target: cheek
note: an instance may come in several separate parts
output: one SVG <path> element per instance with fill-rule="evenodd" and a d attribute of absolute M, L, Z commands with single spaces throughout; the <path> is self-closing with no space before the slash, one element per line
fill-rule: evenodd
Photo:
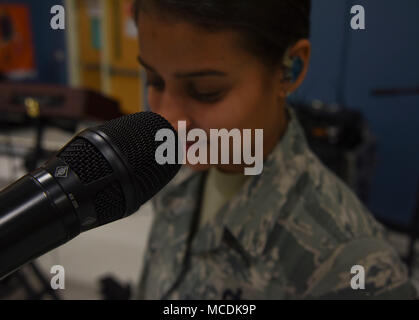
<path fill-rule="evenodd" d="M 261 81 L 249 82 L 244 86 L 239 95 L 238 99 L 241 99 L 238 106 L 243 111 L 237 110 L 237 113 L 241 113 L 242 121 L 246 123 L 250 128 L 257 129 L 266 129 L 267 122 L 273 121 L 279 115 L 279 110 L 274 91 L 270 84 L 268 82 L 260 80 Z"/>
<path fill-rule="evenodd" d="M 223 128 L 230 129 L 236 128 L 243 129 L 264 129 L 267 118 L 277 116 L 273 114 L 275 106 L 272 92 L 252 83 L 236 89 L 221 103 L 214 108 L 214 114 L 212 120 L 213 124 L 215 122 L 222 124 Z M 208 115 L 206 119 L 211 119 Z"/>

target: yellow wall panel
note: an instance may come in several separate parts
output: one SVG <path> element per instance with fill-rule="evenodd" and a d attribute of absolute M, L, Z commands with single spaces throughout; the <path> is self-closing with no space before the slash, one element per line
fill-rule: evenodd
<path fill-rule="evenodd" d="M 110 0 L 110 5 L 111 9 L 109 13 L 110 14 L 111 28 L 109 31 L 109 39 L 111 46 L 111 51 L 110 58 L 112 65 L 116 68 L 138 70 L 139 66 L 137 59 L 139 52 L 139 45 L 136 27 L 131 15 L 131 9 L 132 0 Z"/>
<path fill-rule="evenodd" d="M 82 83 L 82 86 L 96 91 L 101 93 L 101 73 L 98 71 L 94 71 L 83 69 L 80 75 Z"/>
<path fill-rule="evenodd" d="M 111 77 L 111 85 L 113 93 L 112 96 L 120 102 L 122 112 L 127 114 L 134 113 L 142 111 L 141 105 L 140 103 L 142 94 L 141 89 L 141 83 L 139 79 L 132 79 L 127 77 L 115 75 Z"/>
<path fill-rule="evenodd" d="M 137 58 L 139 51 L 138 35 L 135 23 L 132 18 L 132 0 L 72 0 L 74 5 L 74 11 L 77 16 L 77 50 L 79 69 L 80 85 L 84 87 L 98 91 L 119 101 L 121 109 L 124 113 L 134 113 L 142 110 L 143 93 L 142 92 L 143 82 Z"/>
<path fill-rule="evenodd" d="M 122 112 L 131 113 L 141 111 L 142 107 L 142 99 L 140 69 L 137 58 L 139 53 L 139 45 L 136 27 L 131 13 L 132 0 L 106 0 L 107 29 L 108 53 L 111 82 L 111 95 L 121 101 Z"/>
<path fill-rule="evenodd" d="M 100 24 L 99 13 L 97 7 L 100 1 L 82 0 L 76 0 L 76 11 L 78 15 L 79 57 L 81 80 L 81 84 L 82 86 L 101 91 L 101 78 L 100 74 L 101 58 L 101 48 L 95 45 L 96 43 L 92 40 L 96 37 L 93 33 L 96 28 L 100 27 L 98 24 L 95 28 L 93 19 L 96 19 L 96 23 Z"/>

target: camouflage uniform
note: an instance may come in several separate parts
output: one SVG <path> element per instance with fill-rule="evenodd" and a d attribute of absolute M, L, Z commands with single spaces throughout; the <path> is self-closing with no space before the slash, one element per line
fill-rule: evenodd
<path fill-rule="evenodd" d="M 404 299 L 413 298 L 414 290 L 408 278 L 405 266 L 400 261 L 398 255 L 384 240 L 384 230 L 358 200 L 348 187 L 322 165 L 309 149 L 295 114 L 291 110 L 291 120 L 287 132 L 266 161 L 262 175 L 249 178 L 237 195 L 218 212 L 214 221 L 196 231 L 199 220 L 200 202 L 205 173 L 195 173 L 186 168 L 154 199 L 156 215 L 152 229 L 137 298 L 142 299 L 326 299 L 379 298 Z M 355 290 L 351 288 L 351 268 L 355 265 L 362 265 L 365 271 L 365 290 Z"/>

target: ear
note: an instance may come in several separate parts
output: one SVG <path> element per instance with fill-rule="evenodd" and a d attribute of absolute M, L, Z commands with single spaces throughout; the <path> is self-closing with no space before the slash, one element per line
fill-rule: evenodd
<path fill-rule="evenodd" d="M 282 68 L 287 69 L 292 68 L 292 63 L 297 60 L 301 65 L 299 68 L 299 74 L 293 79 L 286 77 L 287 70 L 282 71 L 282 77 L 280 94 L 282 98 L 285 98 L 299 88 L 303 82 L 307 74 L 311 55 L 311 42 L 307 39 L 300 39 L 297 43 L 287 50 L 286 55 L 285 53 L 284 61 L 288 61 L 290 65 L 285 66 Z"/>

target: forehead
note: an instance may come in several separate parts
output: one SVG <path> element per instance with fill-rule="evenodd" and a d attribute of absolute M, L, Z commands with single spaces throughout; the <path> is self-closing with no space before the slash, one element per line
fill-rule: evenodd
<path fill-rule="evenodd" d="M 252 57 L 240 46 L 240 37 L 238 32 L 232 30 L 214 31 L 207 30 L 202 27 L 180 20 L 163 17 L 154 14 L 141 12 L 139 18 L 139 34 L 141 55 L 143 59 L 154 67 L 161 69 L 168 72 L 175 67 L 177 69 L 190 69 L 196 67 L 202 68 L 209 67 L 221 67 L 232 66 L 244 63 Z"/>

